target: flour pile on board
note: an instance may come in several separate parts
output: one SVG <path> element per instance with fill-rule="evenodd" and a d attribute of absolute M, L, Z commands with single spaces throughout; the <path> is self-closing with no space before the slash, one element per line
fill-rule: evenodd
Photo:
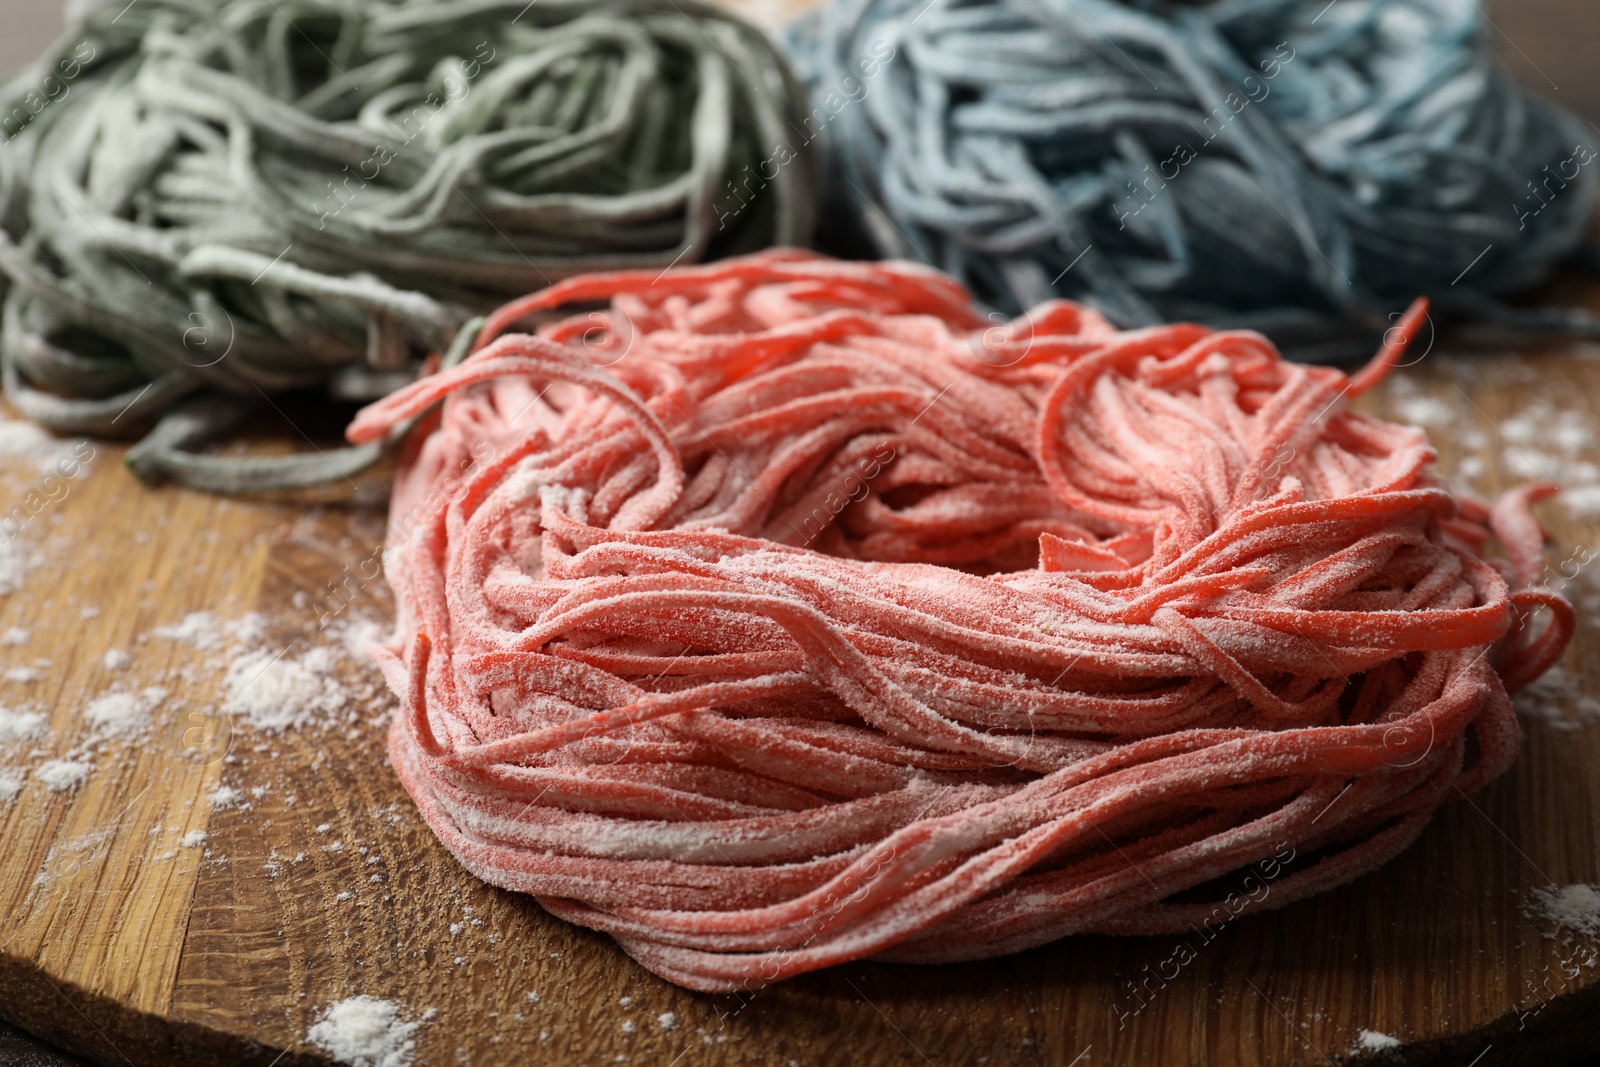
<path fill-rule="evenodd" d="M 411 1067 L 415 1050 L 414 1035 L 421 1023 L 405 1021 L 398 1004 L 362 995 L 349 998 L 332 1005 L 306 1035 L 306 1040 L 349 1067 Z"/>
<path fill-rule="evenodd" d="M 262 650 L 249 653 L 231 663 L 224 681 L 225 697 L 224 710 L 261 730 L 271 732 L 301 727 L 338 714 L 347 707 L 351 696 L 333 674 L 337 661 L 331 649 L 318 647 L 297 658 Z"/>
<path fill-rule="evenodd" d="M 28 555 L 21 545 L 15 539 L 0 541 L 0 596 L 8 595 L 20 589 L 25 582 L 30 562 Z"/>
<path fill-rule="evenodd" d="M 1541 915 L 1564 929 L 1591 936 L 1600 935 L 1600 887 L 1580 883 L 1546 889 L 1537 889 L 1532 892 L 1533 905 Z"/>
<path fill-rule="evenodd" d="M 82 715 L 95 728 L 110 736 L 133 736 L 143 733 L 150 724 L 151 712 L 165 700 L 168 691 L 152 685 L 137 693 L 118 691 L 108 692 L 90 702 Z"/>
<path fill-rule="evenodd" d="M 40 712 L 12 711 L 0 706 L 0 745 L 35 738 L 45 733 L 46 717 Z"/>
<path fill-rule="evenodd" d="M 1353 1051 L 1362 1052 L 1384 1052 L 1398 1049 L 1402 1047 L 1402 1042 L 1396 1037 L 1380 1032 L 1368 1029 L 1362 1029 L 1359 1033 Z"/>
<path fill-rule="evenodd" d="M 345 660 L 366 664 L 360 649 L 383 634 L 377 625 L 360 618 L 343 619 L 323 632 L 325 644 L 300 652 L 296 640 L 272 639 L 267 619 L 255 612 L 229 621 L 210 611 L 192 612 L 175 624 L 154 630 L 152 636 L 188 645 L 207 654 L 204 665 L 221 669 L 219 703 L 223 712 L 235 721 L 267 734 L 309 726 L 349 726 L 360 720 L 360 712 L 380 694 L 376 687 L 343 677 Z M 187 689 L 197 682 L 190 671 Z"/>
<path fill-rule="evenodd" d="M 86 762 L 56 759 L 43 762 L 33 773 L 51 792 L 61 792 L 73 790 L 82 785 L 92 770 L 92 765 Z"/>
<path fill-rule="evenodd" d="M 89 442 L 57 439 L 31 421 L 5 419 L 0 415 L 0 474 L 26 473 L 31 479 L 34 470 L 19 471 L 29 466 L 47 478 L 43 486 L 24 493 L 19 491 L 0 515 L 0 531 L 5 537 L 0 542 L 0 596 L 8 595 L 23 587 L 30 567 L 39 560 L 23 546 L 17 535 L 20 529 L 36 518 L 49 504 L 60 499 L 58 482 L 63 478 L 72 478 L 83 470 L 83 461 L 73 455 L 80 447 L 88 449 L 89 458 L 94 454 Z"/>
<path fill-rule="evenodd" d="M 243 792 L 236 787 L 220 784 L 212 794 L 210 800 L 210 806 L 215 810 L 225 810 L 235 808 L 247 807 Z"/>
<path fill-rule="evenodd" d="M 236 620 L 223 620 L 214 612 L 200 611 L 187 614 L 176 624 L 154 630 L 153 636 L 188 644 L 202 651 L 218 651 L 229 645 L 252 645 L 260 641 L 266 629 L 265 619 L 259 613 L 250 613 Z"/>
<path fill-rule="evenodd" d="M 1456 420 L 1458 413 L 1456 408 L 1444 400 L 1434 396 L 1416 393 L 1410 389 L 1411 379 L 1397 377 L 1391 380 L 1391 388 L 1401 395 L 1394 402 L 1395 412 L 1402 421 L 1418 426 L 1442 428 L 1451 426 Z"/>
<path fill-rule="evenodd" d="M 0 750 L 12 755 L 11 746 L 46 736 L 48 721 L 46 715 L 37 711 L 14 710 L 0 706 Z M 35 769 L 32 774 L 52 791 L 63 791 L 75 788 L 86 778 L 91 768 L 89 764 L 54 760 Z M 8 804 L 20 794 L 28 771 L 21 768 L 0 768 L 0 804 Z M 38 748 L 27 750 L 28 755 L 38 755 Z"/>
<path fill-rule="evenodd" d="M 31 421 L 0 419 L 0 459 L 32 459 L 40 471 L 48 471 L 54 464 L 72 451 L 74 442 L 59 440 Z"/>
<path fill-rule="evenodd" d="M 352 659 L 366 662 L 366 649 L 371 645 L 381 643 L 389 635 L 389 627 L 372 620 L 360 616 L 338 621 L 327 628 L 331 638 L 337 642 Z"/>

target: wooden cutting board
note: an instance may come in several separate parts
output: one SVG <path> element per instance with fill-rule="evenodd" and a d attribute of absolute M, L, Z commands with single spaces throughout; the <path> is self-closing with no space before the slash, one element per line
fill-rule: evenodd
<path fill-rule="evenodd" d="M 86 755 L 94 770 L 75 792 L 52 792 L 32 778 L 0 814 L 0 1016 L 102 1064 L 323 1064 L 305 1034 L 329 1004 L 358 993 L 396 1001 L 414 1021 L 417 1065 L 756 1064 L 1290 1065 L 1344 1062 L 1364 1028 L 1399 1037 L 1403 1062 L 1488 1067 L 1600 1050 L 1600 981 L 1593 939 L 1566 934 L 1528 909 L 1535 889 L 1600 880 L 1600 721 L 1583 717 L 1582 695 L 1600 691 L 1600 630 L 1586 618 L 1566 664 L 1573 691 L 1545 707 L 1566 722 L 1530 719 L 1515 770 L 1478 796 L 1448 804 L 1413 848 L 1385 869 L 1322 897 L 1227 924 L 1216 937 L 1074 938 L 1000 961 L 928 968 L 854 964 L 740 998 L 694 995 L 649 975 L 603 937 L 561 924 L 524 897 L 489 888 L 464 873 L 421 823 L 386 762 L 377 675 L 352 663 L 343 677 L 359 698 L 340 726 L 261 735 L 215 713 L 221 663 L 151 633 L 193 611 L 266 615 L 262 645 L 295 657 L 314 646 L 327 591 L 374 555 L 383 529 L 382 471 L 326 503 L 230 501 L 174 488 L 146 489 L 119 466 L 120 449 L 102 443 L 86 468 L 32 514 L 13 542 L 35 555 L 22 587 L 0 600 L 0 629 L 27 628 L 27 645 L 0 645 L 0 670 L 33 665 L 38 681 L 0 683 L 0 703 L 48 712 L 48 737 L 0 748 L 0 775 L 84 749 L 84 706 L 112 686 L 168 688 L 142 741 L 107 741 Z M 1522 479 L 1507 468 L 1556 461 L 1537 437 L 1559 422 L 1600 426 L 1600 360 L 1570 347 L 1539 355 L 1472 356 L 1436 349 L 1363 404 L 1372 412 L 1454 419 L 1438 437 L 1446 470 L 1473 472 L 1481 492 Z M 1600 598 L 1596 525 L 1546 504 L 1558 540 L 1551 566 L 1574 572 L 1576 597 Z M 0 478 L 0 502 L 24 502 L 41 481 L 31 465 L 9 460 Z M 384 584 L 356 579 L 350 615 L 388 613 Z M 1531 411 L 1535 438 L 1507 439 L 1496 424 Z M 295 429 L 280 427 L 273 447 L 309 447 Z M 242 791 L 234 807 L 213 806 L 219 785 Z M 110 650 L 130 655 L 128 669 L 107 669 Z"/>

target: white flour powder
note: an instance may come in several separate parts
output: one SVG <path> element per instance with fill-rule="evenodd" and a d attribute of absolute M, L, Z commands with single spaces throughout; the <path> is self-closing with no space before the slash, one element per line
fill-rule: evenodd
<path fill-rule="evenodd" d="M 46 718 L 41 712 L 15 712 L 0 706 L 0 744 L 35 738 L 45 732 Z"/>
<path fill-rule="evenodd" d="M 140 734 L 150 725 L 150 712 L 166 698 L 166 691 L 157 687 L 147 687 L 140 694 L 117 691 L 105 693 L 88 704 L 83 714 L 86 721 L 106 734 L 116 736 L 131 736 Z"/>
<path fill-rule="evenodd" d="M 1363 1028 L 1359 1033 L 1356 1043 L 1356 1051 L 1375 1052 L 1383 1052 L 1402 1048 L 1402 1042 L 1397 1038 L 1384 1033 Z"/>
<path fill-rule="evenodd" d="M 42 764 L 34 771 L 34 775 L 51 791 L 60 792 L 73 790 L 84 783 L 92 770 L 92 766 L 86 762 L 55 759 Z"/>
<path fill-rule="evenodd" d="M 315 648 L 296 658 L 263 650 L 254 651 L 237 659 L 229 666 L 224 682 L 224 710 L 244 720 L 258 729 L 269 732 L 305 726 L 317 720 L 329 718 L 347 709 L 349 694 L 331 673 L 337 664 L 335 654 L 328 648 Z"/>
<path fill-rule="evenodd" d="M 1543 916 L 1564 929 L 1593 936 L 1600 935 L 1600 887 L 1580 883 L 1546 889 L 1534 890 L 1532 896 L 1534 905 Z"/>
<path fill-rule="evenodd" d="M 399 1006 L 393 1002 L 364 996 L 355 996 L 332 1005 L 306 1035 L 307 1041 L 349 1067 L 410 1067 L 415 1049 L 413 1036 L 421 1024 L 404 1020 Z"/>

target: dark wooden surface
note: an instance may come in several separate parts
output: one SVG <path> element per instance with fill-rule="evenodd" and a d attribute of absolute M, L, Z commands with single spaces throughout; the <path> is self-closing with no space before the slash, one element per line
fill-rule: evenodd
<path fill-rule="evenodd" d="M 1479 5 L 1486 8 L 1496 28 L 1502 54 L 1510 70 L 1522 84 L 1568 108 L 1595 125 L 1600 125 L 1600 63 L 1595 62 L 1595 50 L 1600 44 L 1600 6 L 1592 0 L 1495 0 Z"/>

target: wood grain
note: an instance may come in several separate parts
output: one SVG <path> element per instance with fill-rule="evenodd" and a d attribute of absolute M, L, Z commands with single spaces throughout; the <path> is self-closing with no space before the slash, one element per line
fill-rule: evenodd
<path fill-rule="evenodd" d="M 1531 721 L 1516 769 L 1477 797 L 1447 805 L 1414 848 L 1383 870 L 1320 898 L 1229 924 L 1213 939 L 1080 937 L 992 963 L 924 968 L 855 964 L 741 998 L 693 995 L 650 976 L 602 937 L 560 924 L 526 899 L 469 878 L 422 825 L 386 763 L 382 744 L 384 700 L 360 701 L 351 725 L 265 736 L 237 726 L 226 760 L 196 759 L 183 743 L 183 726 L 218 699 L 215 665 L 174 643 L 139 637 L 194 610 L 263 611 L 271 621 L 265 644 L 297 654 L 315 643 L 319 595 L 375 549 L 382 530 L 381 471 L 343 503 L 233 501 L 140 485 L 118 466 L 118 449 L 102 444 L 88 471 L 18 535 L 39 554 L 24 588 L 0 602 L 0 627 L 29 627 L 30 645 L 3 651 L 3 666 L 51 657 L 41 681 L 0 692 L 9 706 L 30 700 L 50 712 L 52 733 L 39 754 L 0 750 L 0 764 L 23 765 L 87 742 L 81 708 L 114 682 L 172 689 L 143 744 L 104 743 L 87 784 L 67 795 L 30 783 L 0 817 L 0 1015 L 101 1064 L 321 1064 L 303 1037 L 327 1004 L 359 993 L 396 1000 L 415 1016 L 435 1012 L 417 1031 L 418 1065 L 628 1063 L 735 1064 L 1312 1064 L 1343 1061 L 1362 1027 L 1402 1037 L 1401 1062 L 1493 1066 L 1599 1051 L 1600 974 L 1569 964 L 1597 947 L 1586 938 L 1565 943 L 1525 909 L 1533 889 L 1600 879 L 1600 724 L 1564 731 Z M 1498 468 L 1513 452 L 1494 424 L 1541 398 L 1600 423 L 1600 362 L 1579 350 L 1483 357 L 1440 349 L 1405 371 L 1408 398 L 1437 397 L 1461 415 L 1439 442 L 1447 470 L 1459 468 L 1476 428 L 1485 490 L 1517 480 Z M 1567 666 L 1582 693 L 1600 692 L 1600 635 L 1586 619 Z M 1551 505 L 1545 510 L 1560 539 L 1553 562 L 1600 541 L 1600 532 Z M 244 808 L 213 810 L 209 799 L 219 784 L 265 789 Z M 381 616 L 389 607 L 381 582 L 366 585 L 351 611 Z M 128 651 L 134 667 L 113 677 L 101 662 L 109 647 Z M 18 500 L 35 476 L 10 469 L 0 486 Z M 1387 413 L 1401 393 L 1390 386 L 1365 403 Z M 353 669 L 347 681 L 376 692 L 376 676 Z M 208 834 L 203 850 L 177 846 L 194 829 Z"/>

